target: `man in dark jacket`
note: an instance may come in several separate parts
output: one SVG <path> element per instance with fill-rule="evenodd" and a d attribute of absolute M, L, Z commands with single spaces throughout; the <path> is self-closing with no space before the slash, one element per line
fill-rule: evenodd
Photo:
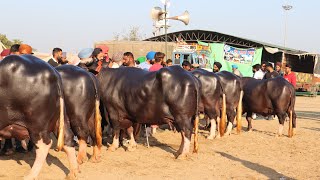
<path fill-rule="evenodd" d="M 62 61 L 62 58 L 63 54 L 62 49 L 58 48 L 54 48 L 52 52 L 52 56 L 53 56 L 48 62 L 51 66 L 56 67 L 60 65 Z"/>

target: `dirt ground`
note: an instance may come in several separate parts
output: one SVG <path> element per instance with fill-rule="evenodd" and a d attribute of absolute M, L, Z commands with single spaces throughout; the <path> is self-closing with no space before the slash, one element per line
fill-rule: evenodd
<path fill-rule="evenodd" d="M 185 160 L 175 159 L 173 153 L 178 149 L 181 138 L 180 134 L 167 130 L 157 133 L 151 140 L 149 149 L 144 145 L 146 140 L 142 138 L 135 152 L 128 152 L 121 148 L 114 152 L 109 152 L 104 145 L 102 152 L 102 162 L 96 164 L 88 162 L 80 166 L 81 172 L 78 179 L 151 179 L 261 179 L 320 179 L 320 97 L 316 98 L 304 97 L 297 97 L 296 108 L 298 117 L 297 122 L 297 134 L 291 140 L 287 136 L 288 122 L 285 124 L 284 137 L 276 138 L 275 134 L 278 128 L 278 121 L 276 117 L 274 120 L 257 120 L 253 121 L 254 132 L 244 132 L 247 125 L 244 117 L 243 122 L 244 127 L 241 135 L 236 135 L 234 131 L 231 136 L 227 136 L 219 139 L 211 140 L 204 139 L 209 132 L 202 131 L 199 139 L 200 143 L 200 149 L 198 154 L 192 154 Z M 34 153 L 18 154 L 10 156 L 0 156 L 0 179 L 21 179 L 30 169 L 35 157 Z M 56 152 L 51 148 L 47 161 L 40 174 L 39 179 L 63 179 L 68 171 L 68 164 L 65 153 L 60 152 Z M 92 155 L 92 150 L 88 148 L 88 155 Z"/>

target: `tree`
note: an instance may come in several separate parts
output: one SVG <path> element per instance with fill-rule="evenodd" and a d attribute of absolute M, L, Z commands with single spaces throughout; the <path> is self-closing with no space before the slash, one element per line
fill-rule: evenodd
<path fill-rule="evenodd" d="M 17 39 L 13 39 L 13 41 L 10 41 L 7 37 L 6 35 L 2 34 L 0 34 L 0 40 L 6 48 L 10 48 L 13 44 L 20 44 L 24 41 Z"/>
<path fill-rule="evenodd" d="M 117 41 L 121 40 L 130 41 L 139 41 L 143 39 L 144 37 L 145 39 L 145 35 L 142 35 L 140 32 L 140 28 L 137 26 L 133 26 L 129 28 L 129 31 L 124 31 L 121 33 L 114 33 L 114 35 L 113 40 Z M 121 37 L 123 38 L 120 38 Z"/>

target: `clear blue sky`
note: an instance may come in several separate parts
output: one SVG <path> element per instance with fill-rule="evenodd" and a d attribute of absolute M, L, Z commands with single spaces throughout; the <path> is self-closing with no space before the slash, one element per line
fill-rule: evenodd
<path fill-rule="evenodd" d="M 123 32 L 132 26 L 139 26 L 141 31 L 147 37 L 151 37 L 152 33 L 152 21 L 150 18 L 150 11 L 153 6 L 162 6 L 160 0 L 58 0 L 51 1 L 47 0 L 1 0 L 0 6 L 1 18 L 0 33 L 5 34 L 11 39 L 18 38 L 31 45 L 38 50 L 42 52 L 50 52 L 53 47 L 60 47 L 66 51 L 76 52 L 85 47 L 92 47 L 95 41 L 107 40 L 111 40 L 115 33 Z M 171 15 L 179 15 L 188 10 L 191 17 L 190 24 L 187 26 L 180 22 L 171 21 L 172 28 L 170 28 L 170 32 L 179 30 L 196 29 L 211 30 L 279 45 L 283 45 L 284 29 L 284 13 L 282 9 L 283 0 L 230 0 L 226 1 L 216 0 L 171 0 L 171 5 L 169 9 Z M 320 53 L 320 15 L 319 11 L 320 5 L 320 0 L 292 0 L 288 2 L 294 6 L 288 16 L 287 46 L 293 48 Z"/>

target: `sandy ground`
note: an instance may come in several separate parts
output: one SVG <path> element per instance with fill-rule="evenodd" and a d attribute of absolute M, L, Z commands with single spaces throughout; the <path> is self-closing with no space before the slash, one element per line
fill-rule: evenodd
<path fill-rule="evenodd" d="M 278 127 L 278 120 L 255 120 L 253 123 L 254 132 L 248 132 L 243 131 L 241 135 L 236 135 L 234 131 L 231 136 L 227 136 L 220 139 L 210 140 L 205 139 L 208 133 L 205 131 L 201 131 L 200 139 L 200 152 L 197 154 L 192 154 L 185 160 L 178 160 L 174 158 L 173 153 L 178 149 L 181 137 L 179 133 L 174 133 L 168 130 L 160 132 L 151 139 L 151 148 L 145 146 L 145 139 L 141 139 L 140 143 L 136 151 L 132 152 L 128 152 L 121 148 L 114 152 L 107 151 L 106 146 L 103 147 L 102 162 L 95 164 L 96 163 L 87 162 L 81 166 L 81 172 L 78 179 L 151 179 L 260 179 L 320 179 L 320 98 L 298 97 L 296 104 L 296 109 L 298 116 L 298 121 L 297 135 L 291 139 L 286 136 L 278 138 L 274 137 Z M 34 153 L 18 154 L 10 156 L 0 156 L 0 179 L 21 179 L 30 169 L 35 157 Z M 68 171 L 68 164 L 65 153 L 60 152 L 56 152 L 52 149 L 42 170 L 39 179 L 63 179 Z M 288 123 L 286 123 L 284 132 L 287 134 Z M 92 155 L 92 150 L 88 148 L 88 155 Z M 247 124 L 243 117 L 244 130 Z"/>

